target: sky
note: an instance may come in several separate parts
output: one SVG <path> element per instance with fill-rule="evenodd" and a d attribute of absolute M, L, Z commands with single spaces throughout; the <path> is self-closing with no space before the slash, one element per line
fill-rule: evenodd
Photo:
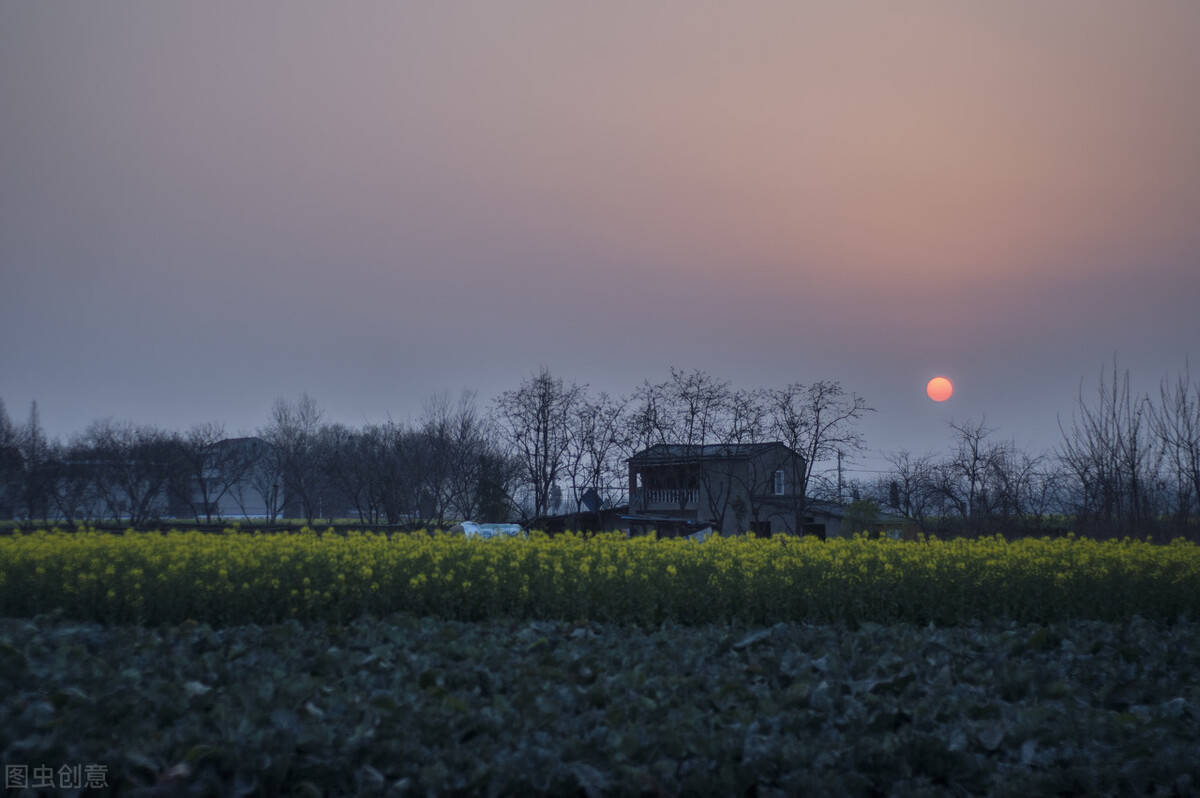
<path fill-rule="evenodd" d="M 430 394 L 474 389 L 485 402 L 545 366 L 557 375 L 618 396 L 675 368 L 702 369 L 744 388 L 837 379 L 876 410 L 861 425 L 869 448 L 857 465 L 872 469 L 889 450 L 941 451 L 949 445 L 948 421 L 986 418 L 999 437 L 1036 451 L 1053 449 L 1082 387 L 1087 395 L 1114 356 L 1144 392 L 1200 354 L 1200 5 L 1192 0 L 1015 2 L 589 2 L 522 0 L 459 2 L 31 2 L 0 0 L 0 398 L 17 421 L 36 399 L 46 431 L 64 437 L 105 416 L 179 429 L 210 420 L 247 433 L 264 423 L 274 399 L 310 393 L 334 420 L 351 424 L 417 416 Z M 924 383 L 937 373 L 955 380 L 956 396 L 939 405 L 924 397 Z"/>

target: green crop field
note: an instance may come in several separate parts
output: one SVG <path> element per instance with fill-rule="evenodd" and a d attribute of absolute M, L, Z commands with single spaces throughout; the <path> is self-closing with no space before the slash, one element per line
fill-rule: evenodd
<path fill-rule="evenodd" d="M 1200 786 L 1200 553 L 1195 545 L 1065 539 L 917 541 L 730 538 L 699 542 L 574 535 L 482 541 L 444 535 L 107 533 L 43 531 L 0 538 L 0 752 L 5 768 L 82 763 L 104 767 L 105 786 L 82 795 L 894 795 L 1193 794 Z"/>

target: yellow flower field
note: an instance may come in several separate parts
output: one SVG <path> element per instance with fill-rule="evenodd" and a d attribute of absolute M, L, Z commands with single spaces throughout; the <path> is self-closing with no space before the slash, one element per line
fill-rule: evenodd
<path fill-rule="evenodd" d="M 892 541 L 863 538 L 823 541 L 812 538 L 738 536 L 704 542 L 623 537 L 618 533 L 482 540 L 427 533 L 387 536 L 370 532 L 263 534 L 227 530 L 223 535 L 184 531 L 114 534 L 83 530 L 43 531 L 0 538 L 0 616 L 30 616 L 60 609 L 68 617 L 112 623 L 178 622 L 187 619 L 222 624 L 275 621 L 288 618 L 337 621 L 398 611 L 468 620 L 507 616 L 658 624 L 665 621 L 686 624 L 735 620 L 752 623 L 862 621 L 953 624 L 996 618 L 1041 621 L 1072 618 L 1113 619 L 1138 615 L 1166 620 L 1200 616 L 1200 546 L 1182 541 L 1163 546 L 1134 540 L 1103 542 L 1073 538 Z"/>

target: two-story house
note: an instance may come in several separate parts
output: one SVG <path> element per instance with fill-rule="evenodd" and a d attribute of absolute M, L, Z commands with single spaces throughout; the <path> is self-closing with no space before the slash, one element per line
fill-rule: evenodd
<path fill-rule="evenodd" d="M 727 536 L 748 531 L 764 536 L 780 533 L 816 534 L 823 537 L 836 520 L 805 500 L 798 487 L 803 484 L 804 458 L 781 442 L 774 443 L 695 445 L 660 444 L 638 452 L 628 460 L 630 507 L 625 519 L 630 523 L 630 534 L 643 534 L 656 529 L 660 537 L 687 535 L 707 528 Z"/>

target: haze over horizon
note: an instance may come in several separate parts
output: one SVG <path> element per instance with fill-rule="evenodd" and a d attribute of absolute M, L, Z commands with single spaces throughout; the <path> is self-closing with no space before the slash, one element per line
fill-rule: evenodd
<path fill-rule="evenodd" d="M 1053 448 L 1082 383 L 1086 394 L 1115 355 L 1143 393 L 1182 370 L 1200 342 L 1200 47 L 1200 5 L 1192 2 L 834 3 L 460 3 L 455 5 L 276 3 L 0 3 L 0 396 L 17 422 L 37 399 L 46 430 L 61 437 L 107 416 L 178 429 L 217 420 L 236 433 L 263 425 L 273 400 L 309 392 L 335 420 L 352 424 L 415 416 L 431 393 L 476 389 L 484 402 L 545 365 L 558 376 L 618 395 L 667 376 L 669 367 L 699 368 L 747 388 L 836 379 L 878 410 L 861 425 L 874 463 L 883 450 L 941 451 L 949 442 L 945 421 L 987 418 L 999 437 L 1037 451 Z M 936 373 L 954 379 L 954 398 L 932 404 L 923 387 Z"/>

